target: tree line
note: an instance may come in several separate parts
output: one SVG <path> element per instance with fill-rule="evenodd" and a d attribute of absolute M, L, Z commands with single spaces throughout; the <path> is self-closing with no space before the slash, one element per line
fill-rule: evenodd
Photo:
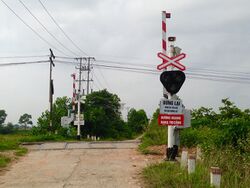
<path fill-rule="evenodd" d="M 87 135 L 94 135 L 101 138 L 106 139 L 127 139 L 132 138 L 142 133 L 147 127 L 148 123 L 148 119 L 146 114 L 144 110 L 142 109 L 137 110 L 133 108 L 128 111 L 127 121 L 124 121 L 121 114 L 121 101 L 118 95 L 110 93 L 105 89 L 103 90 L 97 91 L 87 95 L 85 101 L 81 105 L 81 111 L 84 115 L 85 125 L 81 127 L 81 134 L 83 137 L 87 137 Z M 59 135 L 65 137 L 76 137 L 76 126 L 73 125 L 73 121 L 67 128 L 61 126 L 61 117 L 67 116 L 69 112 L 75 113 L 78 111 L 72 112 L 72 106 L 71 99 L 65 96 L 63 97 L 58 97 L 53 104 L 53 112 L 52 117 L 53 126 L 49 125 L 50 116 L 50 112 L 48 110 L 44 111 L 38 119 L 36 125 L 32 127 L 30 131 L 32 135 Z M 23 114 L 19 119 L 19 128 L 22 127 L 27 129 L 28 125 L 32 125 L 31 115 L 27 114 Z M 7 116 L 5 110 L 0 110 L 0 125 L 4 130 L 11 126 L 3 124 Z"/>
<path fill-rule="evenodd" d="M 0 134 L 7 134 L 16 132 L 18 130 L 27 130 L 32 124 L 33 126 L 32 117 L 30 114 L 25 113 L 22 115 L 20 117 L 17 124 L 12 124 L 14 123 L 8 122 L 9 123 L 5 124 L 6 117 L 7 119 L 7 114 L 5 110 L 4 109 L 0 109 Z"/>

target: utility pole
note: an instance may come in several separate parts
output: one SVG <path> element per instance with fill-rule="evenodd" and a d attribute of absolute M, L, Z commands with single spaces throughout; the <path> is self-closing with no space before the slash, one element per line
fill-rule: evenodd
<path fill-rule="evenodd" d="M 55 60 L 55 57 L 52 50 L 50 49 L 49 48 L 50 52 L 50 58 L 49 56 L 50 63 L 50 67 L 49 82 L 49 95 L 50 111 L 50 117 L 49 124 L 51 128 L 53 124 L 53 99 L 54 89 L 52 75 L 52 66 L 55 67 L 55 65 L 53 61 L 54 58 Z"/>
<path fill-rule="evenodd" d="M 78 97 L 77 95 L 78 103 L 78 118 L 77 122 L 78 120 L 77 129 L 77 139 L 80 140 L 81 138 L 80 128 L 81 124 L 80 119 L 81 121 L 80 117 L 81 119 L 80 115 L 81 117 L 81 110 L 80 108 L 81 104 L 80 106 L 81 100 L 80 102 L 81 96 L 81 90 L 82 74 L 82 62 L 83 58 L 79 58 L 80 61 L 79 70 L 78 86 Z"/>
<path fill-rule="evenodd" d="M 93 57 L 81 57 L 76 59 L 80 61 L 79 63 L 79 67 L 76 67 L 76 69 L 79 69 L 78 78 L 79 79 L 74 81 L 78 81 L 78 86 L 77 99 L 78 109 L 77 114 L 78 116 L 76 122 L 77 120 L 77 139 L 80 140 L 81 138 L 81 125 L 84 125 L 84 119 L 81 119 L 81 96 L 84 95 L 84 89 L 82 93 L 82 81 L 87 81 L 87 94 L 89 94 L 89 86 L 90 88 L 89 82 L 94 80 L 91 79 L 90 81 L 89 75 L 91 70 L 90 63 L 91 60 L 95 60 L 95 58 Z M 87 71 L 87 80 L 83 79 L 82 78 L 82 71 Z M 87 61 L 87 67 L 85 64 L 83 67 L 83 60 L 86 61 Z"/>
<path fill-rule="evenodd" d="M 90 80 L 89 77 L 89 76 L 91 69 L 90 70 L 91 66 L 90 68 L 90 62 L 91 60 L 95 60 L 95 58 L 93 57 L 88 57 L 87 60 L 87 95 L 88 95 L 90 90 L 89 87 L 90 86 L 89 82 L 94 80 Z"/>

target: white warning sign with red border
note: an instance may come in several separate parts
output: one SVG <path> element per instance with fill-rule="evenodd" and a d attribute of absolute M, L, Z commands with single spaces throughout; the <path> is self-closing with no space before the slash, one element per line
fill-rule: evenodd
<path fill-rule="evenodd" d="M 159 114 L 158 119 L 158 124 L 161 126 L 184 126 L 184 114 Z"/>

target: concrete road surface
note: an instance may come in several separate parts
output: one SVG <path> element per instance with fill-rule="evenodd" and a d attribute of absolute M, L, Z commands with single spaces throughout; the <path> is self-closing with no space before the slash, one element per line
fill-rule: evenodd
<path fill-rule="evenodd" d="M 0 176 L 0 188 L 34 188 L 69 188 L 73 187 L 90 188 L 133 188 L 142 187 L 140 180 L 140 174 L 141 170 L 147 163 L 147 159 L 136 151 L 138 145 L 138 141 L 126 141 L 124 142 L 85 142 L 67 143 L 63 142 L 59 143 L 46 143 L 27 146 L 31 151 L 17 163 L 12 165 L 9 172 L 8 170 L 3 176 Z"/>

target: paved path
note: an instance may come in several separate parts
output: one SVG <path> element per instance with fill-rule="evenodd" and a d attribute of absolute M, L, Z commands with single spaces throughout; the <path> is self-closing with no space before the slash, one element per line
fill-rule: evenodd
<path fill-rule="evenodd" d="M 141 169 L 149 162 L 144 156 L 140 155 L 136 150 L 138 143 L 137 141 L 128 141 L 124 142 L 91 142 L 61 143 L 47 143 L 27 146 L 30 150 L 27 156 L 23 157 L 20 161 L 12 166 L 10 170 L 2 176 L 0 176 L 0 188 L 6 188 L 10 187 L 17 188 L 29 188 L 33 187 L 38 188 L 61 188 L 68 187 L 101 188 L 135 188 L 142 187 L 140 184 L 140 175 Z"/>

